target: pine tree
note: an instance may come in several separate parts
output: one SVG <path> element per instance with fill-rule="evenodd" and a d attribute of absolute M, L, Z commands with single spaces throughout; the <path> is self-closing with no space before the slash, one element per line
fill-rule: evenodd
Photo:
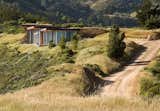
<path fill-rule="evenodd" d="M 107 53 L 110 58 L 118 59 L 122 57 L 123 57 L 124 53 L 125 53 L 124 51 L 126 47 L 126 45 L 124 41 L 125 37 L 125 34 L 120 32 L 119 27 L 114 25 L 111 29 L 110 33 L 109 34 L 109 38 L 107 46 Z"/>

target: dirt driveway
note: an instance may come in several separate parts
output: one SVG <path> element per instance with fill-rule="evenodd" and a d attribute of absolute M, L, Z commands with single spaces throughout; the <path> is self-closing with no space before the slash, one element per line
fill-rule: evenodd
<path fill-rule="evenodd" d="M 160 40 L 154 41 L 140 40 L 136 40 L 134 41 L 144 46 L 145 48 L 145 50 L 140 53 L 139 56 L 128 65 L 124 67 L 121 71 L 111 75 L 110 77 L 106 77 L 105 80 L 109 81 L 107 80 L 114 82 L 110 84 L 105 86 L 101 94 L 103 96 L 124 96 L 128 97 L 135 96 L 137 95 L 135 89 L 137 80 L 142 69 L 149 64 L 152 59 L 156 56 L 158 51 L 160 48 Z"/>

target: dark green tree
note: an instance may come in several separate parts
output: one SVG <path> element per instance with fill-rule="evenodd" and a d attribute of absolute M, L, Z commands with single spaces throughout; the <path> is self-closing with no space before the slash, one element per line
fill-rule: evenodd
<path fill-rule="evenodd" d="M 158 2 L 153 1 L 149 0 L 143 0 L 142 6 L 141 4 L 139 11 L 138 9 L 137 13 L 137 17 L 142 26 L 147 27 L 145 28 L 151 29 L 160 28 L 160 3 Z"/>
<path fill-rule="evenodd" d="M 125 37 L 125 33 L 121 32 L 120 31 L 118 26 L 114 25 L 111 29 L 110 33 L 109 34 L 109 38 L 107 46 L 107 53 L 110 58 L 118 59 L 122 57 L 123 57 L 124 53 L 125 53 L 124 51 L 126 47 L 126 43 L 124 41 Z"/>

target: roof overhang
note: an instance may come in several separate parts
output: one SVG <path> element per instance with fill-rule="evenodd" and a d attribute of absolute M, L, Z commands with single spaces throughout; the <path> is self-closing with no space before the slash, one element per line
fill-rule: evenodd
<path fill-rule="evenodd" d="M 22 26 L 26 28 L 28 30 L 30 30 L 38 28 L 44 30 L 44 29 L 47 30 L 77 30 L 78 31 L 82 29 L 78 27 L 57 27 L 51 24 L 23 24 Z"/>

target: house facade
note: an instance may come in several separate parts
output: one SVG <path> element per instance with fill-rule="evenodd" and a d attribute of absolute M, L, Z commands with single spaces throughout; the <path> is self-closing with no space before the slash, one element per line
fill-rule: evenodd
<path fill-rule="evenodd" d="M 46 25 L 29 24 L 24 24 L 23 26 L 25 27 L 26 31 L 26 42 L 29 44 L 35 44 L 39 46 L 44 46 L 49 45 L 49 42 L 52 41 L 57 45 L 61 39 L 63 37 L 64 37 L 66 41 L 70 41 L 72 36 L 75 34 L 77 34 L 80 29 L 79 28 L 63 27 L 55 27 L 52 25 L 48 25 L 44 24 Z"/>

